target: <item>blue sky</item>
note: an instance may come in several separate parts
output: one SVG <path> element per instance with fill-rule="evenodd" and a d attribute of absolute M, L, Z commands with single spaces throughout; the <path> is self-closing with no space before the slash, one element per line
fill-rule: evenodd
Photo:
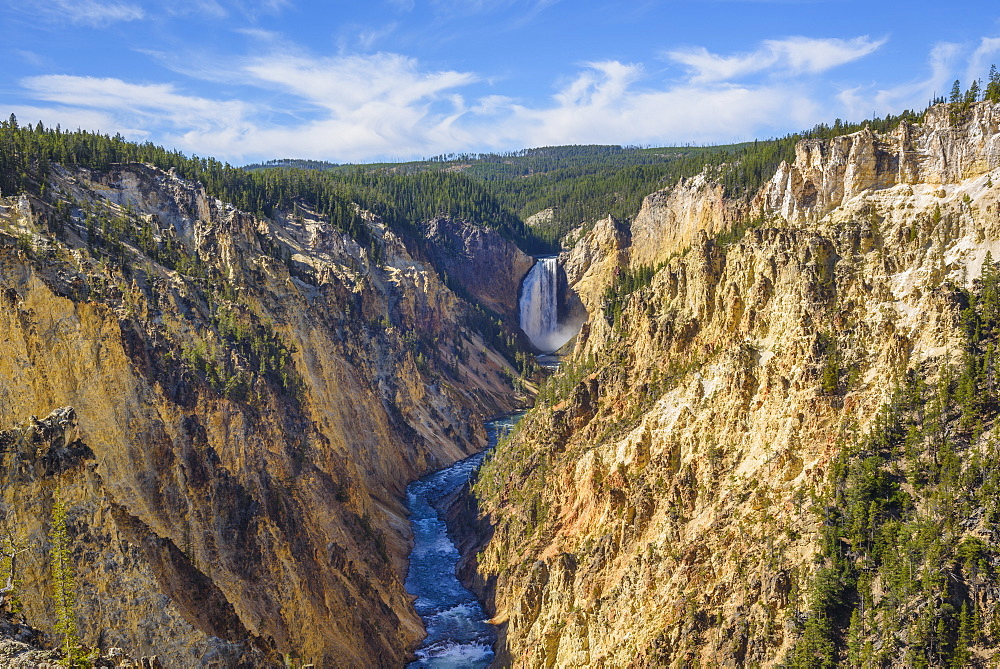
<path fill-rule="evenodd" d="M 28 122 L 96 130 L 239 163 L 293 156 L 342 162 L 413 159 L 451 152 L 509 150 L 534 146 L 589 143 L 655 145 L 721 143 L 780 135 L 839 118 L 854 120 L 924 106 L 933 95 L 948 93 L 954 79 L 986 78 L 991 62 L 1000 63 L 1000 6 L 976 1 L 951 5 L 913 0 L 905 3 L 787 0 L 632 0 L 628 3 L 584 0 L 177 0 L 167 3 L 138 0 L 7 0 L 0 7 L 0 113 Z"/>

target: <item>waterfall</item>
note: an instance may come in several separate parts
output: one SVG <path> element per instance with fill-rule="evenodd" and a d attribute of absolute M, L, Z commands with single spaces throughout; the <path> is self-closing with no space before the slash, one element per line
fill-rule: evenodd
<path fill-rule="evenodd" d="M 539 258 L 522 282 L 519 306 L 521 328 L 535 347 L 545 353 L 554 352 L 566 343 L 579 331 L 580 323 L 560 323 L 559 318 L 559 302 L 560 298 L 559 281 L 560 268 L 556 257 Z"/>

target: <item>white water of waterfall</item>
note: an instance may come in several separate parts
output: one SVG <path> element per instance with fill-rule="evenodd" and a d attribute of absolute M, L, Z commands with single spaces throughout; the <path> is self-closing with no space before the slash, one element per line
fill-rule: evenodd
<path fill-rule="evenodd" d="M 554 352 L 571 339 L 579 330 L 580 323 L 560 323 L 558 318 L 559 282 L 559 267 L 557 257 L 539 258 L 523 281 L 519 306 L 521 328 L 535 347 L 544 353 Z"/>

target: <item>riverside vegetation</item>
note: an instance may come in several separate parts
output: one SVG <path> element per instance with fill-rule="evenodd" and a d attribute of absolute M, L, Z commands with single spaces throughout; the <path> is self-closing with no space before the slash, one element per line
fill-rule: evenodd
<path fill-rule="evenodd" d="M 8 627 L 24 639 L 5 647 L 28 662 L 41 637 L 24 623 L 38 625 L 76 665 L 112 647 L 170 664 L 400 666 L 423 634 L 403 584 L 409 538 L 404 505 L 405 484 L 483 447 L 482 419 L 522 406 L 536 387 L 535 406 L 488 460 L 464 503 L 464 573 L 500 626 L 497 660 L 518 666 L 834 666 L 961 666 L 991 662 L 998 638 L 996 505 L 998 282 L 1000 82 L 994 71 L 982 91 L 978 84 L 926 109 L 855 124 L 837 121 L 791 137 L 725 147 L 552 147 L 502 155 L 443 156 L 415 164 L 353 166 L 285 160 L 244 169 L 114 137 L 4 121 L 0 128 L 0 419 L 9 549 Z M 559 265 L 590 316 L 559 372 L 543 379 L 514 323 L 517 288 L 536 254 L 562 251 Z"/>

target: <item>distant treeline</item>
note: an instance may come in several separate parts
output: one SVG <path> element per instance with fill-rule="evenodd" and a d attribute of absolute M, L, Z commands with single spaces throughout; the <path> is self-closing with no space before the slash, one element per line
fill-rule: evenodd
<path fill-rule="evenodd" d="M 334 172 L 289 167 L 249 170 L 208 158 L 191 157 L 148 143 L 141 144 L 98 133 L 43 128 L 42 124 L 21 126 L 14 115 L 0 123 L 0 194 L 15 194 L 31 188 L 43 188 L 52 163 L 105 170 L 117 163 L 137 162 L 148 163 L 165 170 L 173 169 L 180 177 L 201 182 L 209 194 L 248 212 L 270 217 L 276 208 L 291 211 L 296 203 L 309 205 L 365 246 L 369 243 L 368 232 L 358 209 L 372 211 L 393 228 L 406 230 L 418 222 L 443 214 L 494 228 L 529 252 L 548 252 L 552 248 L 540 239 L 481 182 L 463 174 L 443 172 L 396 173 L 388 170 L 347 169 Z"/>
<path fill-rule="evenodd" d="M 820 124 L 810 130 L 775 139 L 729 145 L 646 148 L 598 145 L 548 147 L 501 153 L 449 154 L 414 162 L 341 165 L 320 161 L 284 159 L 246 166 L 249 171 L 265 171 L 273 168 L 319 170 L 338 180 L 359 172 L 380 175 L 462 174 L 484 185 L 504 211 L 513 212 L 522 220 L 546 209 L 552 213 L 533 226 L 534 238 L 554 251 L 566 233 L 581 225 L 588 226 L 609 215 L 623 221 L 636 215 L 645 196 L 707 170 L 710 177 L 724 187 L 727 198 L 751 196 L 771 177 L 782 161 L 793 161 L 795 144 L 802 139 L 826 139 L 855 132 L 867 126 L 876 132 L 888 132 L 903 122 L 920 122 L 924 112 L 907 112 L 850 124 L 837 119 L 832 125 Z"/>
<path fill-rule="evenodd" d="M 340 165 L 316 160 L 282 159 L 240 168 L 209 158 L 191 157 L 147 143 L 130 142 L 121 137 L 19 124 L 14 116 L 0 124 L 0 194 L 18 193 L 32 183 L 43 183 L 51 162 L 103 170 L 120 162 L 145 162 L 201 182 L 209 193 L 246 211 L 268 216 L 277 208 L 290 211 L 297 203 L 310 206 L 366 246 L 369 234 L 358 209 L 372 211 L 396 230 L 412 229 L 418 222 L 443 214 L 494 228 L 532 254 L 556 252 L 567 232 L 611 215 L 622 221 L 636 216 L 644 196 L 704 171 L 724 187 L 727 198 L 745 197 L 754 194 L 783 161 L 793 161 L 795 144 L 802 139 L 829 139 L 868 127 L 877 132 L 889 132 L 902 122 L 921 122 L 925 112 L 906 112 L 851 124 L 838 120 L 780 138 L 723 146 L 646 148 L 597 145 L 546 147 L 504 153 L 448 154 L 417 162 Z M 981 99 L 1000 100 L 1000 79 L 994 67 L 985 88 L 976 83 L 963 93 L 957 81 L 950 100 L 956 121 L 961 120 L 971 104 Z M 552 212 L 531 228 L 522 221 L 546 209 Z"/>

